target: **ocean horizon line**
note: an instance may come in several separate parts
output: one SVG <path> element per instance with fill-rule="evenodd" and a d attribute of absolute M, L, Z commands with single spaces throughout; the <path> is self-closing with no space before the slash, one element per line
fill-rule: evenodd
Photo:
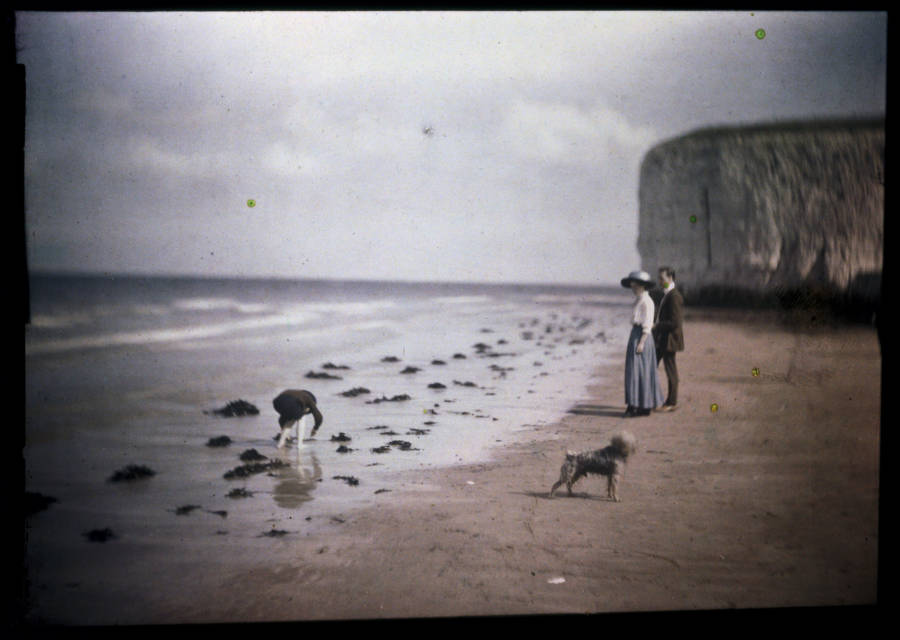
<path fill-rule="evenodd" d="M 596 283 L 572 282 L 503 281 L 429 280 L 405 279 L 401 278 L 319 277 L 208 274 L 174 273 L 88 271 L 74 270 L 30 268 L 28 272 L 28 278 L 54 278 L 115 279 L 195 280 L 244 282 L 261 281 L 339 283 L 420 285 L 479 287 L 510 287 L 576 289 L 618 289 L 621 285 L 617 282 L 600 282 Z"/>

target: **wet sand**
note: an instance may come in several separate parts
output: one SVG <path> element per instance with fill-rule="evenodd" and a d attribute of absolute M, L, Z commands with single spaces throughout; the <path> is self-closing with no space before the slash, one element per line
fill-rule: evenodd
<path fill-rule="evenodd" d="M 305 535 L 256 539 L 255 546 L 212 555 L 201 546 L 187 550 L 177 574 L 161 576 L 154 566 L 131 559 L 136 585 L 100 602 L 72 599 L 83 624 L 199 623 L 417 618 L 874 605 L 877 597 L 881 355 L 875 330 L 856 326 L 800 333 L 768 320 L 745 322 L 690 310 L 685 328 L 687 350 L 677 357 L 682 376 L 680 409 L 633 420 L 622 418 L 621 365 L 598 370 L 587 394 L 560 423 L 523 428 L 516 443 L 505 442 L 489 463 L 407 472 L 392 491 L 375 496 L 374 506 L 337 515 Z M 640 443 L 619 490 L 621 503 L 606 500 L 604 479 L 592 476 L 577 483 L 574 498 L 562 490 L 551 500 L 546 493 L 558 476 L 565 449 L 601 448 L 620 429 L 630 429 Z"/>

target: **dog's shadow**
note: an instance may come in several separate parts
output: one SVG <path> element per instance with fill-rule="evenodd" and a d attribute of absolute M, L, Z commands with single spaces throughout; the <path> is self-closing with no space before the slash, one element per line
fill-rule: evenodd
<path fill-rule="evenodd" d="M 583 415 L 607 417 L 622 417 L 624 414 L 624 410 L 622 407 L 607 405 L 579 404 L 569 409 L 567 413 L 578 415 Z"/>
<path fill-rule="evenodd" d="M 615 502 L 604 494 L 593 494 L 586 492 L 581 492 L 573 491 L 573 495 L 569 496 L 564 487 L 556 492 L 552 498 L 549 495 L 549 490 L 545 491 L 522 491 L 510 492 L 515 495 L 520 495 L 547 500 L 556 500 L 561 498 L 574 499 L 582 499 L 606 502 Z"/>

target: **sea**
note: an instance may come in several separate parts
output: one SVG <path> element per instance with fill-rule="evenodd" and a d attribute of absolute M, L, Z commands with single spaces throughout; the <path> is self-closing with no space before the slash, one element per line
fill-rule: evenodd
<path fill-rule="evenodd" d="M 276 535 L 309 535 L 356 509 L 373 507 L 396 491 L 413 486 L 418 470 L 464 464 L 487 464 L 510 443 L 555 423 L 584 398 L 590 384 L 622 385 L 618 373 L 627 339 L 631 294 L 622 288 L 537 285 L 31 274 L 29 284 L 29 321 L 25 327 L 25 491 L 43 502 L 27 517 L 27 577 L 36 619 L 78 622 L 76 593 L 96 562 L 121 562 L 138 556 L 164 563 L 180 554 L 248 550 Z M 282 450 L 277 448 L 278 423 L 271 400 L 287 388 L 311 390 L 325 420 L 314 438 L 306 431 Z M 236 400 L 253 406 L 259 413 L 228 417 L 215 413 Z M 225 475 L 243 465 L 251 449 L 261 462 L 254 472 Z M 116 481 L 116 474 L 130 469 L 150 470 L 145 477 Z M 226 436 L 228 446 L 210 446 L 214 439 Z"/>

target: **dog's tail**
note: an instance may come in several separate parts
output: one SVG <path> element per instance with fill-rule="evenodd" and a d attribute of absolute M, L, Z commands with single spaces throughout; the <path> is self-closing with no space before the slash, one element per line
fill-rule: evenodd
<path fill-rule="evenodd" d="M 626 457 L 637 452 L 637 440 L 634 435 L 627 431 L 623 431 L 614 435 L 611 439 L 610 444 L 618 450 L 622 455 Z"/>

